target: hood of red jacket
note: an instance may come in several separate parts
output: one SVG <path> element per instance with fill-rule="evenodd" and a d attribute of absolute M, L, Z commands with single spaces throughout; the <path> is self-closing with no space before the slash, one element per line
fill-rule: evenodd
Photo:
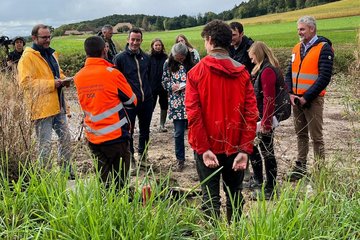
<path fill-rule="evenodd" d="M 209 67 L 211 71 L 219 75 L 223 76 L 227 78 L 233 78 L 237 77 L 242 74 L 243 74 L 243 71 L 246 71 L 245 66 L 236 61 L 229 57 L 229 56 L 226 52 L 222 51 L 215 51 L 217 50 L 210 52 L 203 60 L 204 63 Z"/>

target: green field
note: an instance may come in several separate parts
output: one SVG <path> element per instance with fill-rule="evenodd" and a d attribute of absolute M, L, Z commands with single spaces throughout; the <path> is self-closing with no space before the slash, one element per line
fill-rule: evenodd
<path fill-rule="evenodd" d="M 245 34 L 255 40 L 260 40 L 265 42 L 272 48 L 292 47 L 298 40 L 296 28 L 296 21 L 291 22 L 252 24 L 245 26 Z M 346 17 L 330 19 L 321 19 L 317 21 L 318 27 L 318 34 L 329 38 L 333 42 L 335 49 L 337 46 L 348 45 L 355 45 L 360 22 L 360 16 L 352 16 L 350 17 Z M 198 49 L 201 55 L 205 55 L 205 52 L 202 39 L 200 35 L 202 27 L 194 27 L 196 28 L 180 29 L 182 30 L 159 32 L 145 32 L 142 47 L 143 51 L 149 51 L 151 40 L 157 37 L 161 38 L 164 42 L 166 49 L 169 50 L 174 43 L 176 36 L 181 33 L 186 35 L 191 43 Z M 83 35 L 81 36 L 73 36 L 57 37 L 52 40 L 52 47 L 56 49 L 60 54 L 69 55 L 83 51 L 83 42 L 89 35 Z M 116 34 L 113 38 L 120 49 L 123 49 L 126 43 L 127 34 Z"/>

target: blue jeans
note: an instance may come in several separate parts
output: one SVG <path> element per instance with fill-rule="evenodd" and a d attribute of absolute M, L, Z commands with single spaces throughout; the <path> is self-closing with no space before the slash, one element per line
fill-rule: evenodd
<path fill-rule="evenodd" d="M 178 161 L 185 161 L 185 154 L 184 137 L 184 133 L 186 128 L 187 120 L 185 119 L 181 119 L 183 120 L 173 120 L 174 126 L 174 130 L 175 148 L 175 154 Z"/>
<path fill-rule="evenodd" d="M 51 145 L 52 129 L 54 129 L 59 139 L 58 156 L 62 162 L 62 166 L 64 170 L 68 169 L 71 173 L 70 157 L 71 159 L 71 136 L 67 125 L 67 121 L 65 113 L 59 113 L 59 114 L 41 119 L 35 120 L 35 127 L 36 135 L 38 143 L 39 159 L 41 165 L 50 167 L 51 165 L 50 159 L 51 155 Z"/>

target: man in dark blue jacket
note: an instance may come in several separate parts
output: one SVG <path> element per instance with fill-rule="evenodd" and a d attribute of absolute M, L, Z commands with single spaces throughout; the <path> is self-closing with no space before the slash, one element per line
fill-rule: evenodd
<path fill-rule="evenodd" d="M 304 16 L 299 19 L 297 23 L 297 28 L 300 39 L 300 43 L 296 44 L 292 51 L 292 59 L 287 71 L 286 80 L 287 85 L 290 95 L 291 104 L 293 105 L 294 123 L 297 136 L 298 154 L 294 169 L 289 175 L 289 180 L 294 181 L 303 177 L 306 173 L 306 167 L 307 157 L 309 150 L 309 133 L 313 142 L 315 165 L 318 170 L 325 158 L 325 151 L 323 135 L 323 115 L 325 90 L 331 79 L 334 55 L 330 40 L 316 35 L 316 22 L 314 18 L 310 16 Z"/>
<path fill-rule="evenodd" d="M 140 133 L 139 136 L 139 145 L 138 149 L 139 161 L 141 166 L 149 166 L 145 163 L 146 159 L 147 145 L 149 141 L 150 127 L 153 109 L 153 100 L 151 88 L 149 83 L 150 63 L 149 56 L 142 51 L 140 47 L 143 40 L 141 30 L 137 28 L 132 28 L 129 33 L 125 50 L 116 56 L 114 60 L 116 67 L 123 73 L 130 85 L 138 100 L 136 108 L 127 110 L 131 123 L 131 133 L 130 150 L 132 154 L 132 162 L 134 163 L 135 159 L 134 156 L 133 135 L 136 116 L 138 116 Z"/>

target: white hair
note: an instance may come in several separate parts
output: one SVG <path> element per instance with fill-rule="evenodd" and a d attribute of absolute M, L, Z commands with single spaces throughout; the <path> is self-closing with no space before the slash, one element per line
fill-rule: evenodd
<path fill-rule="evenodd" d="M 300 18 L 299 18 L 297 22 L 297 24 L 302 23 L 303 23 L 311 27 L 314 27 L 316 30 L 316 21 L 314 17 L 310 16 L 304 16 Z"/>
<path fill-rule="evenodd" d="M 179 42 L 179 43 L 174 44 L 171 50 L 171 54 L 174 56 L 178 55 L 179 54 L 185 56 L 187 55 L 188 51 L 188 47 L 183 43 Z"/>

